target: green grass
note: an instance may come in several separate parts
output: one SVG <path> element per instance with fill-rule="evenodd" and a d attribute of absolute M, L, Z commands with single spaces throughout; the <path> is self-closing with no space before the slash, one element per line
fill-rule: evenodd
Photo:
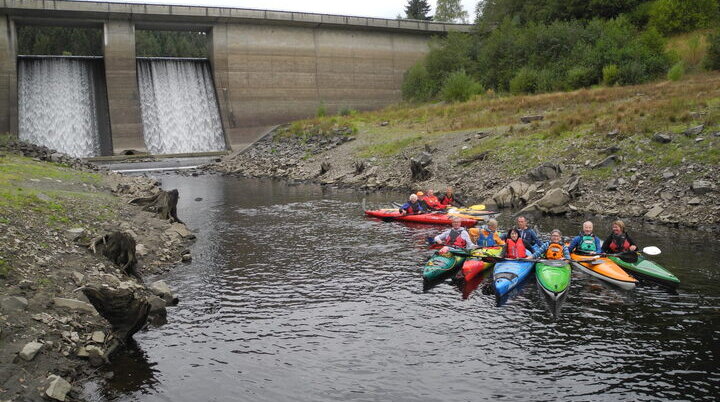
<path fill-rule="evenodd" d="M 0 278 L 7 278 L 9 275 L 12 269 L 10 265 L 5 259 L 1 258 L 0 259 Z"/>
<path fill-rule="evenodd" d="M 358 156 L 363 158 L 376 157 L 389 157 L 397 154 L 409 146 L 421 144 L 423 137 L 421 136 L 415 136 L 371 145 L 366 147 L 359 152 L 358 151 Z"/>

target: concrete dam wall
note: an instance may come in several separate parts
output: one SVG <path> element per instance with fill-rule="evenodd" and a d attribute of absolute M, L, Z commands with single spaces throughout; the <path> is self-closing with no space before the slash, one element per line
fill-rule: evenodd
<path fill-rule="evenodd" d="M 18 72 L 16 26 L 21 24 L 96 27 L 103 31 L 103 57 L 101 62 L 107 99 L 98 101 L 101 106 L 106 104 L 109 129 L 104 129 L 102 120 L 94 121 L 99 139 L 84 137 L 85 145 L 104 155 L 131 149 L 159 153 L 190 152 L 197 150 L 238 149 L 250 144 L 274 125 L 314 115 L 321 103 L 332 113 L 342 108 L 365 110 L 379 108 L 401 99 L 400 88 L 404 72 L 427 53 L 429 38 L 453 30 L 468 31 L 470 26 L 440 23 L 245 9 L 40 0 L 0 0 L 0 132 L 26 133 L 19 120 Z M 176 65 L 158 72 L 159 65 L 151 66 L 136 58 L 135 49 L 135 29 L 158 30 L 188 30 L 208 32 L 208 65 L 199 68 L 206 73 L 197 75 L 198 85 L 182 85 L 172 80 L 185 79 L 192 75 L 190 70 L 180 71 Z M 181 99 L 179 88 L 189 88 L 188 96 L 205 96 L 197 101 L 205 107 L 189 112 L 212 117 L 205 121 L 187 120 L 207 129 L 204 134 L 181 120 L 189 114 L 179 111 L 174 120 L 167 107 L 188 108 L 198 106 L 192 101 L 168 102 L 163 97 L 171 96 Z M 150 98 L 141 88 L 157 88 Z M 155 109 L 148 114 L 148 101 L 151 97 Z M 152 83 L 160 77 L 163 85 Z M 219 121 L 212 122 L 214 113 Z"/>

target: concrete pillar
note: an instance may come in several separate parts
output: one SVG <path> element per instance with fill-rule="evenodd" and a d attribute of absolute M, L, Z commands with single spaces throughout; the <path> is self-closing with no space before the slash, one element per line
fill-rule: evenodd
<path fill-rule="evenodd" d="M 113 148 L 115 153 L 129 149 L 146 150 L 144 142 L 137 76 L 134 25 L 128 20 L 110 20 L 105 22 L 104 29 L 104 49 L 105 69 Z"/>
<path fill-rule="evenodd" d="M 230 87 L 228 49 L 228 33 L 226 24 L 216 24 L 209 33 L 208 44 L 208 56 L 210 61 L 215 89 L 226 142 L 228 149 L 232 148 L 229 132 L 237 128 L 237 124 L 233 112 L 232 105 L 230 101 Z"/>
<path fill-rule="evenodd" d="M 0 15 L 0 133 L 10 133 L 17 136 L 18 132 L 18 122 L 17 115 L 18 111 L 17 82 L 16 37 L 14 23 L 7 15 Z"/>

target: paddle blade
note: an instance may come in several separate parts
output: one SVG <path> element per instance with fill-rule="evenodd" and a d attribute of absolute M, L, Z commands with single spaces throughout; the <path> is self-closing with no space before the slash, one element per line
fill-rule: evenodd
<path fill-rule="evenodd" d="M 645 254 L 650 255 L 652 256 L 661 254 L 661 250 L 658 247 L 654 246 L 650 246 L 643 248 L 642 251 Z"/>
<path fill-rule="evenodd" d="M 495 263 L 504 261 L 505 259 L 500 257 L 492 256 L 486 255 L 488 256 L 482 256 L 481 259 L 482 261 L 490 263 Z"/>
<path fill-rule="evenodd" d="M 485 210 L 486 206 L 483 204 L 475 204 L 477 205 L 472 205 L 468 207 L 468 209 L 475 210 Z"/>

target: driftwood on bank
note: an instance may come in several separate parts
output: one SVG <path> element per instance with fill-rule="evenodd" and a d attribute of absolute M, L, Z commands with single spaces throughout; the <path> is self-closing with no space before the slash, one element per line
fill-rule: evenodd
<path fill-rule="evenodd" d="M 106 257 L 121 267 L 122 271 L 128 275 L 134 277 L 140 281 L 142 280 L 136 269 L 137 265 L 136 248 L 136 243 L 134 239 L 130 234 L 122 232 L 113 232 L 99 237 L 92 240 L 89 246 L 93 253 L 97 253 L 98 249 Z"/>
<path fill-rule="evenodd" d="M 114 333 L 116 337 L 124 342 L 126 342 L 138 331 L 144 326 L 147 321 L 149 312 L 151 306 L 146 297 L 140 295 L 131 289 L 122 287 L 117 289 L 105 286 L 100 287 L 90 286 L 82 287 L 82 291 L 101 316 L 107 320 L 111 325 Z"/>
<path fill-rule="evenodd" d="M 177 205 L 179 197 L 179 193 L 177 189 L 166 191 L 161 190 L 153 196 L 136 198 L 130 201 L 131 204 L 142 206 L 143 210 L 156 213 L 160 216 L 161 219 L 168 219 L 172 222 L 182 222 L 177 215 Z"/>

